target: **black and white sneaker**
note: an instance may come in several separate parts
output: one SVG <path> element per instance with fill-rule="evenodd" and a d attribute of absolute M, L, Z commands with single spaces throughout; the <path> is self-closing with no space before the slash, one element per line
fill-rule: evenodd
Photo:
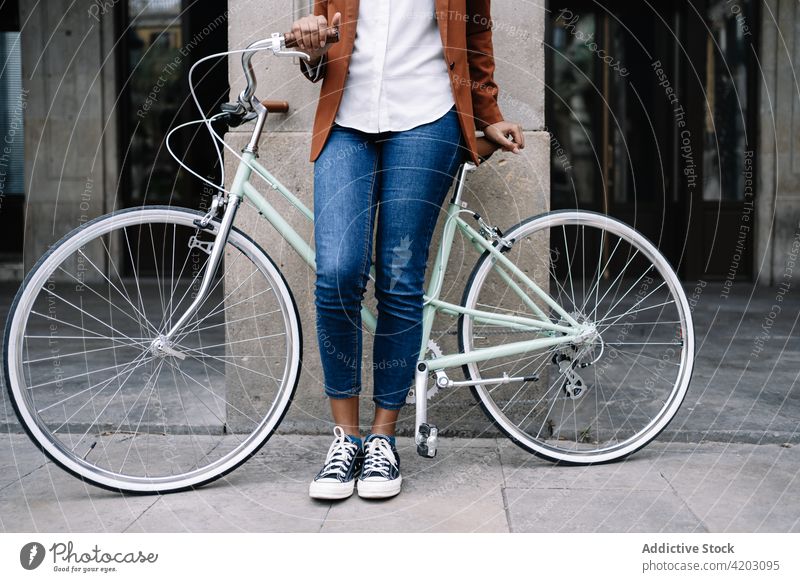
<path fill-rule="evenodd" d="M 357 475 L 363 460 L 363 452 L 359 446 L 348 438 L 341 426 L 334 426 L 334 432 L 335 438 L 328 451 L 324 465 L 309 486 L 309 494 L 311 498 L 333 500 L 346 498 L 352 495 Z"/>
<path fill-rule="evenodd" d="M 387 498 L 398 494 L 401 489 L 402 479 L 399 468 L 400 462 L 396 447 L 383 435 L 374 434 L 367 437 L 364 443 L 364 460 L 357 486 L 359 496 L 363 498 Z"/>

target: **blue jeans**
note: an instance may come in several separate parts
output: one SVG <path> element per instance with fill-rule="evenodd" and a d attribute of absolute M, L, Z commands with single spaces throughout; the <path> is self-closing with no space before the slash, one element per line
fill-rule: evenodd
<path fill-rule="evenodd" d="M 323 368 L 325 394 L 333 399 L 357 396 L 361 390 L 362 333 L 360 311 L 371 263 L 376 216 L 375 258 L 378 317 L 373 354 L 374 402 L 383 409 L 396 410 L 402 407 L 412 382 L 421 342 L 424 277 L 430 243 L 440 209 L 454 176 L 466 152 L 455 108 L 439 119 L 406 131 L 371 134 L 335 125 L 314 167 L 314 194 L 316 263 L 317 275 L 315 293 L 317 335 Z"/>

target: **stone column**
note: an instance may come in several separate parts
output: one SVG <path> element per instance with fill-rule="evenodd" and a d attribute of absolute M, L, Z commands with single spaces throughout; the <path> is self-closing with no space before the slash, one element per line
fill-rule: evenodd
<path fill-rule="evenodd" d="M 24 260 L 26 273 L 50 245 L 72 229 L 106 212 L 114 203 L 109 199 L 116 190 L 118 169 L 116 120 L 114 110 L 116 99 L 113 11 L 89 0 L 53 0 L 46 3 L 22 0 L 20 4 L 25 120 L 26 218 Z"/>
<path fill-rule="evenodd" d="M 493 8 L 496 79 L 500 87 L 500 104 L 505 117 L 523 124 L 527 146 L 522 155 L 497 154 L 472 175 L 467 186 L 469 206 L 503 229 L 513 225 L 528 216 L 547 210 L 549 203 L 549 136 L 544 129 L 544 13 L 543 4 L 527 2 L 495 2 Z M 290 112 L 285 115 L 272 115 L 262 141 L 259 159 L 311 208 L 312 202 L 312 164 L 308 162 L 311 129 L 319 86 L 306 81 L 294 60 L 260 56 L 255 59 L 259 80 L 258 97 L 290 101 Z M 304 355 L 303 372 L 294 403 L 281 427 L 283 431 L 326 432 L 331 430 L 329 405 L 322 391 L 322 375 L 315 332 L 314 275 L 288 245 L 250 209 L 244 205 L 237 222 L 267 250 L 288 279 L 299 307 L 304 333 Z M 296 3 L 274 0 L 229 0 L 229 40 L 231 48 L 243 48 L 251 42 L 288 29 L 293 19 L 292 8 Z M 444 430 L 465 434 L 480 434 L 490 426 L 467 390 L 460 389 L 431 401 L 430 419 Z M 465 282 L 479 255 L 457 239 L 453 248 L 445 300 L 459 303 Z M 365 332 L 362 372 L 364 381 L 362 404 L 362 422 L 366 424 L 372 411 L 371 336 Z M 292 223 L 308 242 L 312 242 L 312 225 L 280 199 L 278 193 L 265 191 L 270 201 L 279 209 L 288 213 Z M 442 336 L 441 347 L 446 351 L 456 351 L 455 336 L 445 332 L 456 328 L 448 317 L 434 331 L 434 336 Z M 231 95 L 236 95 L 244 85 L 238 56 L 231 60 Z M 240 151 L 249 137 L 249 125 L 227 134 L 228 144 Z M 401 414 L 400 431 L 413 431 L 413 407 L 406 407 Z M 232 175 L 237 160 L 228 154 L 226 161 L 228 175 Z M 374 306 L 372 285 L 367 290 L 368 304 Z M 460 380 L 460 371 L 452 370 L 452 377 Z M 438 243 L 438 236 L 433 243 L 431 257 Z"/>
<path fill-rule="evenodd" d="M 759 116 L 758 181 L 755 244 L 755 271 L 759 283 L 767 285 L 791 284 L 797 272 L 796 266 L 791 271 L 789 262 L 797 260 L 797 250 L 800 245 L 800 91 L 797 84 L 796 64 L 800 50 L 800 7 L 795 0 L 766 0 L 761 10 L 761 43 L 759 59 L 763 80 L 760 91 Z"/>

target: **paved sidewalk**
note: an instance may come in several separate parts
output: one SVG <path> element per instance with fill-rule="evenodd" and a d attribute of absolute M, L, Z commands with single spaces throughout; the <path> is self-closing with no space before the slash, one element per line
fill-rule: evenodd
<path fill-rule="evenodd" d="M 503 439 L 442 439 L 438 456 L 432 460 L 417 457 L 409 438 L 398 439 L 404 478 L 402 495 L 384 502 L 366 501 L 356 497 L 333 503 L 315 502 L 307 496 L 308 481 L 319 468 L 331 438 L 315 436 L 275 435 L 259 454 L 224 479 L 194 491 L 162 496 L 122 496 L 84 484 L 46 460 L 24 435 L 5 434 L 0 437 L 0 529 L 6 532 L 338 532 L 476 532 L 800 532 L 800 446 L 710 443 L 702 444 L 654 443 L 622 463 L 590 467 L 557 467 L 534 457 Z"/>
<path fill-rule="evenodd" d="M 693 380 L 685 402 L 661 438 L 623 463 L 592 467 L 556 467 L 529 454 L 494 433 L 476 405 L 452 396 L 432 401 L 431 412 L 443 431 L 462 437 L 482 434 L 485 438 L 440 438 L 439 456 L 432 461 L 418 457 L 409 438 L 399 439 L 404 479 L 403 494 L 387 502 L 368 502 L 356 497 L 334 504 L 311 501 L 307 494 L 308 482 L 319 468 L 332 437 L 304 434 L 331 430 L 312 408 L 295 402 L 280 430 L 259 454 L 225 479 L 195 491 L 159 497 L 121 496 L 86 485 L 47 461 L 21 431 L 0 385 L 0 531 L 138 531 L 259 531 L 497 531 L 528 532 L 657 531 L 774 532 L 800 531 L 800 342 L 800 293 L 785 296 L 780 317 L 771 318 L 777 290 L 736 285 L 728 294 L 719 283 L 700 288 L 687 285 L 687 294 L 694 298 L 697 357 Z M 413 428 L 413 406 L 401 414 L 400 430 Z M 10 290 L 0 286 L 0 316 L 7 309 Z M 318 390 L 307 376 L 301 390 Z"/>

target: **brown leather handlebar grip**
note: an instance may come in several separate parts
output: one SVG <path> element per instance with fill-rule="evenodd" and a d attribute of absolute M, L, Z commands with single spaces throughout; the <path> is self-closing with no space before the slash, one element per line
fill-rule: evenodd
<path fill-rule="evenodd" d="M 289 110 L 289 105 L 288 101 L 272 100 L 265 100 L 260 103 L 267 109 L 268 113 L 287 113 Z"/>
<path fill-rule="evenodd" d="M 337 28 L 331 28 L 327 30 L 326 44 L 332 44 L 338 42 L 340 38 L 339 34 L 339 30 L 337 26 Z M 295 37 L 295 35 L 291 32 L 284 33 L 285 45 L 286 48 L 297 48 L 297 43 Z"/>

